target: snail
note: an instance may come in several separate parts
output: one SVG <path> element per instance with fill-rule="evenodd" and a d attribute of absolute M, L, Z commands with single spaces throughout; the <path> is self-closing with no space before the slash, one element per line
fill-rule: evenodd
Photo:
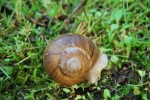
<path fill-rule="evenodd" d="M 66 86 L 71 86 L 75 84 L 77 84 L 86 80 L 90 83 L 92 84 L 96 82 L 100 77 L 101 71 L 106 67 L 108 62 L 107 55 L 105 54 L 101 51 L 99 49 L 88 37 L 78 34 L 72 34 L 65 34 L 60 36 L 49 43 L 44 52 L 44 57 L 43 59 L 44 67 L 49 76 L 54 80 L 61 85 Z"/>

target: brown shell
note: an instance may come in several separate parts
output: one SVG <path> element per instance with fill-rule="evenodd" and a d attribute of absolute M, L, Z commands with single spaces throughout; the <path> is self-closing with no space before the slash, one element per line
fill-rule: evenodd
<path fill-rule="evenodd" d="M 90 70 L 96 62 L 99 57 L 100 53 L 100 51 L 96 45 L 88 38 L 85 36 L 77 34 L 66 34 L 57 38 L 49 44 L 48 45 L 44 52 L 44 60 L 43 58 L 44 66 L 46 71 L 52 79 L 53 79 L 60 84 L 64 86 L 70 86 L 74 84 L 76 84 L 85 80 L 86 76 Z M 70 66 L 66 68 L 66 64 L 67 60 Z M 70 61 L 73 61 L 73 63 L 70 63 Z M 68 68 L 73 68 L 69 70 Z M 79 62 L 79 64 L 75 64 Z M 81 67 L 79 66 L 82 65 Z"/>

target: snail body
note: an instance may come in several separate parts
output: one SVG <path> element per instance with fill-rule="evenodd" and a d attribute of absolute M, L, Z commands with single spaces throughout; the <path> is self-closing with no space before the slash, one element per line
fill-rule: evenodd
<path fill-rule="evenodd" d="M 106 54 L 102 53 L 99 49 L 90 39 L 85 36 L 77 34 L 64 34 L 66 35 L 62 35 L 51 42 L 49 43 L 44 52 L 44 60 L 43 58 L 44 67 L 49 76 L 53 79 L 60 84 L 64 86 L 69 86 L 82 82 L 82 81 L 86 80 L 90 83 L 94 83 L 100 78 L 100 74 L 103 68 L 104 69 L 106 67 L 108 60 Z"/>

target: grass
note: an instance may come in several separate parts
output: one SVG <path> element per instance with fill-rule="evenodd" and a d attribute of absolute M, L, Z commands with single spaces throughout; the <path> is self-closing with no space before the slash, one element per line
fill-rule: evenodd
<path fill-rule="evenodd" d="M 78 10 L 70 18 L 68 24 L 64 24 L 64 20 L 68 17 L 81 1 L 82 0 L 77 0 L 73 1 L 69 0 L 56 0 L 58 1 L 50 0 L 10 0 L 6 2 L 6 0 L 0 0 L 0 100 L 15 100 L 13 99 L 22 100 L 22 99 L 29 100 L 59 99 L 86 99 L 93 100 L 106 99 L 117 100 L 122 99 L 135 100 L 139 99 L 144 100 L 148 100 L 150 97 L 150 26 L 150 1 L 146 0 L 87 0 L 84 6 Z M 43 52 L 46 46 L 46 42 L 52 40 L 58 36 L 68 32 L 79 33 L 87 36 L 93 40 L 100 48 L 104 52 L 110 57 L 109 63 L 106 70 L 102 71 L 102 79 L 93 85 L 84 82 L 70 87 L 61 87 L 50 78 L 46 73 L 43 67 Z"/>

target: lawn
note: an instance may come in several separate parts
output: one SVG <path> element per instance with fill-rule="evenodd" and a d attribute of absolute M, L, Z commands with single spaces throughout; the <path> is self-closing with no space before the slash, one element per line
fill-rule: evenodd
<path fill-rule="evenodd" d="M 79 100 L 98 100 L 102 99 L 109 100 L 150 100 L 150 7 L 150 0 L 73 0 L 6 0 L 0 0 L 0 100 L 69 100 Z M 82 82 L 69 87 L 65 87 L 61 86 L 49 77 L 44 68 L 43 63 L 43 53 L 47 45 L 47 43 L 53 40 L 60 35 L 64 34 L 67 33 L 75 33 L 84 35 L 88 37 L 98 46 L 100 50 L 107 54 L 109 58 L 109 62 L 106 69 L 102 71 L 101 79 L 93 85 L 86 82 Z"/>

